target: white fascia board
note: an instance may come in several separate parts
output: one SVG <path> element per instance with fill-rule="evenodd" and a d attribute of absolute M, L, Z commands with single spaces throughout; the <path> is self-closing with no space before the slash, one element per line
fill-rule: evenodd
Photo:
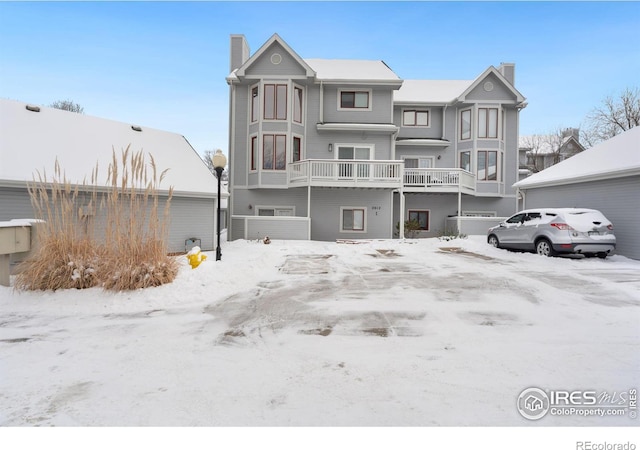
<path fill-rule="evenodd" d="M 317 131 L 374 131 L 394 133 L 399 131 L 399 128 L 393 124 L 379 124 L 357 123 L 317 123 Z"/>
<path fill-rule="evenodd" d="M 451 144 L 451 142 L 447 140 L 435 139 L 404 139 L 400 140 L 397 140 L 396 143 L 397 146 L 407 146 L 411 145 L 430 146 L 447 146 Z"/>
<path fill-rule="evenodd" d="M 557 186 L 594 181 L 599 181 L 634 176 L 640 176 L 640 167 L 634 167 L 626 169 L 604 173 L 592 174 L 588 174 L 576 177 L 561 179 L 549 180 L 545 180 L 537 182 L 531 182 L 527 179 L 518 182 L 512 185 L 512 187 L 524 190 L 532 188 Z"/>
<path fill-rule="evenodd" d="M 357 80 L 351 79 L 316 79 L 315 84 L 335 85 L 350 86 L 388 86 L 393 87 L 399 89 L 402 84 L 402 80 L 367 80 L 361 79 Z"/>

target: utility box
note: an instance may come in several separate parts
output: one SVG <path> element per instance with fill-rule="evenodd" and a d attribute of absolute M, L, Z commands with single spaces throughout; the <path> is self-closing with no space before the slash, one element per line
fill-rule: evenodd
<path fill-rule="evenodd" d="M 10 255 L 18 253 L 22 253 L 30 251 L 32 247 L 32 220 L 24 219 L 16 219 L 9 221 L 0 222 L 0 285 L 6 286 L 10 286 Z"/>

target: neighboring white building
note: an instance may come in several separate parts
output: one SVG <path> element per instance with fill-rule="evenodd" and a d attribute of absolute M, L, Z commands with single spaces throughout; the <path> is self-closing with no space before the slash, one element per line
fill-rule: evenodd
<path fill-rule="evenodd" d="M 162 198 L 166 198 L 169 187 L 174 189 L 171 205 L 171 218 L 168 241 L 169 251 L 178 252 L 185 250 L 185 241 L 196 237 L 204 250 L 213 250 L 215 241 L 217 196 L 217 180 L 185 138 L 179 134 L 46 107 L 34 107 L 19 101 L 0 99 L 0 221 L 21 218 L 32 218 L 34 214 L 27 189 L 27 183 L 33 181 L 38 172 L 52 176 L 56 158 L 70 183 L 78 184 L 90 179 L 92 170 L 99 164 L 98 180 L 106 185 L 107 171 L 114 149 L 118 157 L 129 144 L 132 152 L 144 151 L 146 160 L 152 155 L 159 171 L 168 170 L 160 186 Z M 223 188 L 222 207 L 226 209 L 228 193 Z"/>
<path fill-rule="evenodd" d="M 514 185 L 522 195 L 521 208 L 556 207 L 580 207 L 600 210 L 613 223 L 617 241 L 616 253 L 640 260 L 640 127 L 636 127 L 518 182 Z"/>

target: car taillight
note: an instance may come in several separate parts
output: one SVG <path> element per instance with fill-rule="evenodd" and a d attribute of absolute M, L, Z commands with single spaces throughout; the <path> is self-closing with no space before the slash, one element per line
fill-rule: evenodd
<path fill-rule="evenodd" d="M 610 224 L 608 226 L 607 224 L 607 229 L 609 230 L 613 230 L 613 226 L 614 225 Z"/>
<path fill-rule="evenodd" d="M 565 223 L 550 223 L 550 225 L 560 230 L 573 230 L 573 228 L 567 224 Z"/>

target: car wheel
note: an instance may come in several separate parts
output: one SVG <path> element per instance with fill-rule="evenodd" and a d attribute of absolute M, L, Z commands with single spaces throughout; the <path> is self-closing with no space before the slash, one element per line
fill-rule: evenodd
<path fill-rule="evenodd" d="M 597 254 L 597 257 L 601 259 L 605 259 L 607 257 L 607 253 L 602 252 Z"/>
<path fill-rule="evenodd" d="M 584 253 L 585 258 L 592 258 L 596 256 L 594 253 Z"/>
<path fill-rule="evenodd" d="M 550 256 L 554 256 L 556 253 L 553 249 L 553 248 L 550 242 L 546 239 L 540 239 L 536 244 L 536 250 L 537 254 L 550 257 Z"/>
<path fill-rule="evenodd" d="M 492 246 L 496 248 L 500 248 L 500 244 L 498 238 L 494 235 L 490 235 L 488 239 L 488 243 Z"/>

